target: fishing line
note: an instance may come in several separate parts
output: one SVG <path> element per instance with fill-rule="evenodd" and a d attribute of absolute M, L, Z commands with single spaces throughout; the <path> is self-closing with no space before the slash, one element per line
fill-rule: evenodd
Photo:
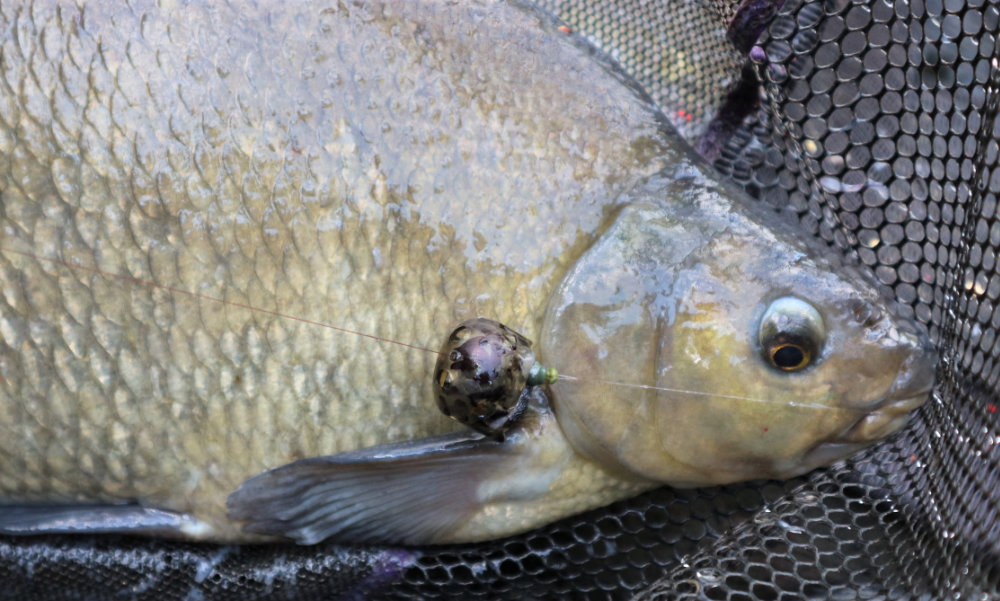
<path fill-rule="evenodd" d="M 831 407 L 826 405 L 788 401 L 780 401 L 737 395 L 690 390 L 614 381 L 595 378 L 581 378 L 560 373 L 559 380 L 565 380 L 583 383 L 598 383 L 602 384 L 655 391 L 685 394 L 696 396 L 704 396 L 768 404 L 779 404 L 783 406 L 823 409 L 843 409 L 839 407 Z"/>
<path fill-rule="evenodd" d="M 396 345 L 410 349 L 440 355 L 440 351 L 325 323 L 229 300 L 158 283 L 131 276 L 109 272 L 96 268 L 0 246 L 0 251 L 95 274 L 108 278 L 163 290 L 197 299 L 215 302 L 327 329 Z M 597 383 L 612 386 L 709 397 L 797 407 L 823 409 L 835 409 L 829 406 L 791 401 L 778 401 L 744 396 L 664 387 L 591 378 L 582 378 L 560 373 L 557 379 L 581 383 Z"/>
<path fill-rule="evenodd" d="M 332 330 L 363 337 L 377 341 L 389 343 L 412 349 L 439 355 L 439 351 L 417 345 L 410 344 L 329 324 L 275 311 L 190 291 L 130 276 L 108 272 L 92 267 L 67 262 L 62 260 L 44 257 L 31 253 L 0 246 L 0 251 L 7 252 L 38 260 L 100 275 L 109 278 L 159 289 L 199 299 L 216 302 L 235 307 L 241 308 Z"/>

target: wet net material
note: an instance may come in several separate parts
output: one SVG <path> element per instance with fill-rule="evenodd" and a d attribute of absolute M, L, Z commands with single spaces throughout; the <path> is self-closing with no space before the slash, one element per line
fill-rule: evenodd
<path fill-rule="evenodd" d="M 426 549 L 346 549 L 332 544 L 315 547 L 227 547 L 105 537 L 0 539 L 0 599 L 683 599 L 987 599 L 1000 597 L 1000 422 L 996 384 L 1000 374 L 1000 276 L 996 263 L 1000 240 L 997 106 L 1000 68 L 996 61 L 1000 3 L 980 0 L 772 2 L 766 0 L 683 2 L 571 0 L 542 4 L 617 60 L 647 89 L 690 142 L 754 196 L 797 219 L 804 231 L 857 254 L 906 310 L 930 329 L 942 352 L 937 392 L 902 433 L 849 461 L 800 479 L 693 490 L 663 489 L 523 535 L 490 543 Z"/>

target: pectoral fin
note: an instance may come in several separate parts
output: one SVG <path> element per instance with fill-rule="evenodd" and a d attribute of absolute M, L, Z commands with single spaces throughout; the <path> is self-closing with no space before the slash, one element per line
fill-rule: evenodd
<path fill-rule="evenodd" d="M 93 533 L 121 533 L 179 537 L 190 535 L 197 530 L 200 522 L 188 515 L 131 504 L 107 504 L 103 505 L 0 505 L 0 533 L 10 535 L 66 534 Z"/>
<path fill-rule="evenodd" d="M 418 441 L 375 447 L 332 456 L 303 459 L 261 474 L 244 482 L 227 500 L 229 519 L 246 522 L 244 531 L 290 538 L 301 544 L 314 544 L 330 537 L 345 542 L 425 544 L 437 541 L 469 519 L 482 506 L 477 490 L 482 480 L 503 467 L 509 452 L 508 445 L 472 433 L 462 432 Z"/>

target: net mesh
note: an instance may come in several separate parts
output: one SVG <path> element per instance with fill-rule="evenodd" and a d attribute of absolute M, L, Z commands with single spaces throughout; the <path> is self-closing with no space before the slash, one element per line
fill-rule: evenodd
<path fill-rule="evenodd" d="M 938 391 L 903 432 L 847 462 L 799 479 L 693 490 L 662 489 L 519 536 L 483 544 L 418 549 L 264 546 L 233 547 L 107 537 L 0 538 L 0 599 L 122 598 L 127 599 L 316 599 L 343 598 L 624 599 L 986 599 L 1000 597 L 1000 430 L 996 387 L 1000 372 L 1000 275 L 996 266 L 1000 239 L 997 105 L 1000 74 L 996 44 L 1000 21 L 1000 1 L 970 0 L 677 2 L 548 0 L 540 3 L 616 59 L 649 91 L 686 138 L 754 196 L 800 221 L 803 230 L 857 255 L 910 315 L 927 326 L 941 349 Z"/>
<path fill-rule="evenodd" d="M 997 5 L 979 2 L 869 3 L 786 4 L 750 56 L 762 84 L 761 109 L 729 142 L 715 164 L 774 206 L 793 209 L 807 230 L 856 253 L 912 316 L 927 325 L 942 351 L 937 394 L 902 434 L 839 467 L 813 474 L 805 484 L 691 556 L 638 599 L 918 598 L 989 599 L 1000 595 L 1000 457 L 996 391 L 998 349 L 994 345 L 1000 314 L 993 313 L 1000 291 L 995 255 L 1000 236 L 996 216 L 998 131 L 995 124 L 999 79 L 996 57 Z"/>

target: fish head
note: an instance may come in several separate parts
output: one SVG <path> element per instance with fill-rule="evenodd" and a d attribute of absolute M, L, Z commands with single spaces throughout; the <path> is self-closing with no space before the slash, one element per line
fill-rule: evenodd
<path fill-rule="evenodd" d="M 875 282 L 854 264 L 796 232 L 773 214 L 737 209 L 716 186 L 684 191 L 683 203 L 635 203 L 623 209 L 613 224 L 568 272 L 548 305 L 538 351 L 542 360 L 570 377 L 553 384 L 553 406 L 561 428 L 579 453 L 616 471 L 651 480 L 682 486 L 711 485 L 764 477 L 787 478 L 839 460 L 901 428 L 910 411 L 926 401 L 934 380 L 935 353 L 926 334 L 879 295 Z"/>

